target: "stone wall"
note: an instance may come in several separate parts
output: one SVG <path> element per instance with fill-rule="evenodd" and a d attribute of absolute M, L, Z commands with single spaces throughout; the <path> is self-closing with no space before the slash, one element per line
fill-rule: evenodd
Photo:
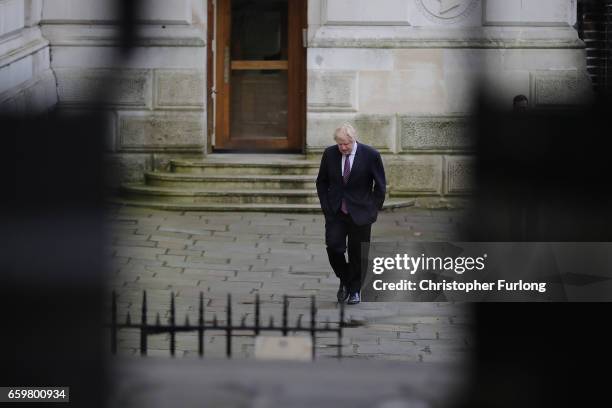
<path fill-rule="evenodd" d="M 0 0 L 0 111 L 21 114 L 29 113 L 34 114 L 46 112 L 57 103 L 56 81 L 50 67 L 49 43 L 42 35 L 39 25 L 42 9 L 42 0 Z"/>
<path fill-rule="evenodd" d="M 121 181 L 141 181 L 145 171 L 164 166 L 171 157 L 202 156 L 206 146 L 205 80 L 206 76 L 206 0 L 142 0 L 143 8 L 137 12 L 136 45 L 128 55 L 120 54 L 118 11 L 113 7 L 117 2 L 93 0 L 43 0 L 42 31 L 51 44 L 52 67 L 57 77 L 57 89 L 60 108 L 69 112 L 81 111 L 101 106 L 111 124 L 106 145 L 111 185 L 115 186 Z"/>
<path fill-rule="evenodd" d="M 308 0 L 307 76 L 308 92 L 306 153 L 315 159 L 332 142 L 333 129 L 346 120 L 356 124 L 361 140 L 383 151 L 393 195 L 424 197 L 435 201 L 468 195 L 471 191 L 472 134 L 468 125 L 477 88 L 481 87 L 496 97 L 490 102 L 509 109 L 516 94 L 528 95 L 531 107 L 545 109 L 576 104 L 588 97 L 591 88 L 586 74 L 584 47 L 575 30 L 576 0 Z M 207 147 L 206 76 L 207 0 L 143 0 L 144 8 L 138 12 L 137 45 L 127 57 L 120 52 L 118 16 L 114 1 L 84 0 L 0 0 L 0 106 L 16 110 L 46 110 L 57 102 L 62 111 L 79 112 L 101 106 L 110 124 L 105 143 L 114 186 L 121 181 L 139 181 L 146 170 L 164 167 L 171 157 L 204 157 Z"/>
<path fill-rule="evenodd" d="M 550 108 L 581 103 L 590 95 L 590 85 L 586 74 L 584 48 L 575 31 L 576 4 L 574 0 L 369 0 L 309 0 L 308 94 L 307 153 L 316 158 L 325 146 L 331 145 L 333 129 L 346 120 L 355 124 L 363 142 L 375 146 L 383 153 L 393 194 L 400 196 L 418 196 L 422 202 L 439 202 L 467 195 L 472 191 L 472 141 L 468 125 L 478 88 L 488 92 L 491 102 L 503 109 L 511 109 L 513 97 L 522 93 L 529 98 L 531 108 Z"/>

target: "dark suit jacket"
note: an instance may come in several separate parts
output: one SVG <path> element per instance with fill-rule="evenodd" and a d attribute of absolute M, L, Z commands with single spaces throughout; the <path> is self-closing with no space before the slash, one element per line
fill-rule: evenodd
<path fill-rule="evenodd" d="M 336 216 L 340 208 L 342 197 L 346 199 L 347 209 L 356 225 L 370 224 L 376 221 L 378 212 L 382 208 L 386 191 L 386 182 L 384 169 L 381 157 L 378 151 L 367 145 L 358 142 L 357 149 L 348 181 L 345 186 L 342 177 L 342 155 L 336 145 L 330 146 L 324 151 L 316 183 L 321 207 L 327 220 Z"/>

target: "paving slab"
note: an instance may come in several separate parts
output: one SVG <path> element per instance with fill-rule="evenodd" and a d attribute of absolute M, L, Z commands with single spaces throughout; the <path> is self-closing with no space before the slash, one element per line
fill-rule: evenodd
<path fill-rule="evenodd" d="M 169 212 L 126 207 L 112 207 L 108 217 L 110 240 L 107 253 L 111 260 L 111 287 L 119 296 L 119 316 L 124 316 L 129 309 L 133 321 L 139 317 L 142 291 L 147 290 L 150 311 L 166 317 L 171 293 L 177 296 L 177 322 L 184 322 L 184 311 L 195 323 L 199 294 L 203 292 L 206 302 L 208 322 L 216 313 L 219 323 L 224 319 L 228 293 L 232 294 L 235 321 L 239 322 L 242 314 L 248 319 L 253 319 L 253 302 L 256 294 L 261 295 L 262 322 L 268 322 L 270 317 L 280 324 L 283 295 L 290 295 L 290 318 L 294 320 L 302 316 L 302 324 L 307 324 L 310 314 L 310 300 L 313 295 L 316 300 L 319 322 L 338 322 L 339 310 L 335 297 L 338 281 L 328 265 L 325 249 L 323 216 L 314 214 Z M 343 353 L 347 358 L 390 361 L 439 362 L 460 362 L 468 359 L 473 346 L 471 330 L 473 322 L 468 305 L 448 303 L 364 303 L 354 306 L 346 306 L 346 320 L 352 327 L 344 330 Z M 454 210 L 435 210 L 411 208 L 381 213 L 372 233 L 372 242 L 455 240 L 463 212 Z M 234 344 L 235 358 L 253 359 L 253 336 L 244 336 Z M 333 334 L 321 333 L 321 347 L 316 347 L 322 358 L 334 358 L 337 352 Z M 137 332 L 131 332 L 118 344 L 122 355 L 135 355 L 139 344 Z M 225 357 L 223 333 L 218 333 L 214 340 L 220 346 L 207 349 L 206 357 Z M 193 356 L 193 345 L 177 342 L 177 356 Z M 168 355 L 168 342 L 155 343 L 155 355 Z"/>

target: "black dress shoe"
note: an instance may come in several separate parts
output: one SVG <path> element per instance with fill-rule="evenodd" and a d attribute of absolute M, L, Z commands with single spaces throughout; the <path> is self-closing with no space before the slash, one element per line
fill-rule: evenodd
<path fill-rule="evenodd" d="M 360 296 L 359 292 L 354 292 L 349 295 L 349 298 L 347 304 L 352 305 L 360 303 Z"/>
<path fill-rule="evenodd" d="M 338 290 L 337 295 L 338 302 L 342 303 L 342 302 L 346 301 L 349 296 L 349 294 L 348 290 L 344 284 L 342 283 L 341 282 Z"/>

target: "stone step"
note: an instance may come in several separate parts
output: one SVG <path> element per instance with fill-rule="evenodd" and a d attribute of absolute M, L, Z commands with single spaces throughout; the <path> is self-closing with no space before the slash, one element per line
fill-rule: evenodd
<path fill-rule="evenodd" d="M 177 159 L 171 160 L 167 171 L 145 172 L 145 184 L 126 183 L 120 187 L 121 196 L 111 200 L 118 204 L 168 210 L 189 211 L 253 211 L 276 212 L 321 212 L 315 184 L 319 166 L 319 160 L 308 160 L 302 155 L 272 154 L 268 155 L 215 154 L 207 156 L 204 160 Z M 396 208 L 414 205 L 414 199 L 398 199 L 386 200 L 385 208 Z"/>
<path fill-rule="evenodd" d="M 265 212 L 288 213 L 321 213 L 320 204 L 243 204 L 195 203 L 191 204 L 185 203 L 173 203 L 154 201 L 145 201 L 129 200 L 124 198 L 116 197 L 108 199 L 110 203 L 120 205 L 149 208 L 161 210 L 176 211 L 216 211 L 239 212 Z M 387 210 L 414 206 L 416 200 L 410 199 L 390 199 L 384 203 L 384 209 Z"/>
<path fill-rule="evenodd" d="M 201 188 L 216 189 L 220 190 L 251 189 L 315 189 L 316 175 L 215 175 L 195 174 L 160 172 L 145 172 L 145 181 L 147 185 L 152 186 L 180 188 L 195 189 Z"/>
<path fill-rule="evenodd" d="M 170 171 L 177 173 L 216 175 L 297 175 L 317 174 L 320 163 L 317 161 L 297 160 L 279 159 L 270 159 L 260 158 L 241 161 L 220 158 L 218 159 L 208 159 L 204 161 L 171 160 L 170 165 Z"/>
<path fill-rule="evenodd" d="M 257 162 L 297 161 L 306 160 L 308 155 L 295 153 L 210 153 L 202 160 L 209 161 L 207 160 L 227 161 L 240 162 L 242 163 Z M 184 158 L 179 159 L 183 160 Z"/>
<path fill-rule="evenodd" d="M 136 201 L 156 201 L 162 203 L 179 203 L 236 204 L 318 204 L 318 197 L 315 189 L 236 189 L 232 190 L 222 189 L 194 188 L 176 188 L 155 186 L 139 184 L 123 184 L 120 192 L 126 199 Z"/>

